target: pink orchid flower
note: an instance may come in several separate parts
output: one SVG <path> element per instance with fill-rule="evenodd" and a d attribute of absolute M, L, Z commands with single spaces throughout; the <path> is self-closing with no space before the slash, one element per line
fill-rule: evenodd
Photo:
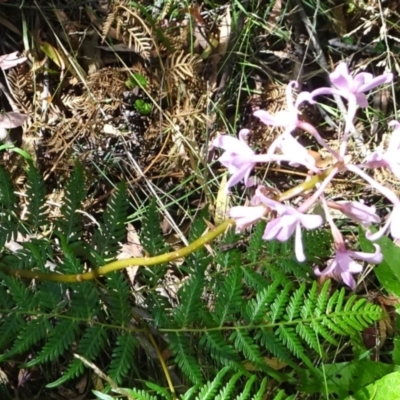
<path fill-rule="evenodd" d="M 346 125 L 345 132 L 349 132 L 353 127 L 353 122 L 356 112 L 357 106 L 364 108 L 368 106 L 368 101 L 365 93 L 383 84 L 391 83 L 393 80 L 393 73 L 383 74 L 375 77 L 371 74 L 365 72 L 359 73 L 353 77 L 349 72 L 346 62 L 341 62 L 329 76 L 331 81 L 335 88 L 323 87 L 312 91 L 310 95 L 312 99 L 318 95 L 333 94 L 337 94 L 347 99 L 348 101 L 348 109 L 346 119 Z"/>
<path fill-rule="evenodd" d="M 310 170 L 319 174 L 320 170 L 315 166 L 316 161 L 310 154 L 307 149 L 298 142 L 289 132 L 285 132 L 276 138 L 269 148 L 267 154 L 273 154 L 277 148 L 279 149 L 283 157 L 289 161 L 289 165 L 297 167 L 299 165 L 305 166 Z"/>
<path fill-rule="evenodd" d="M 6 70 L 26 61 L 28 59 L 25 57 L 20 57 L 18 56 L 18 52 L 17 51 L 15 52 L 0 56 L 0 68 L 4 70 Z"/>
<path fill-rule="evenodd" d="M 368 107 L 368 101 L 365 92 L 369 91 L 383 84 L 390 83 L 393 81 L 393 73 L 384 74 L 374 77 L 372 74 L 364 72 L 359 73 L 353 77 L 350 74 L 346 63 L 341 62 L 330 75 L 330 79 L 332 83 L 338 90 L 340 95 L 349 100 L 354 98 L 357 105 L 363 108 Z"/>
<path fill-rule="evenodd" d="M 382 149 L 377 149 L 367 157 L 365 161 L 360 167 L 373 168 L 386 167 L 400 180 L 400 123 L 397 121 L 390 121 L 389 126 L 395 127 L 391 135 L 388 147 L 385 153 Z"/>
<path fill-rule="evenodd" d="M 282 242 L 287 241 L 295 232 L 295 251 L 296 259 L 300 262 L 306 261 L 302 243 L 301 230 L 302 226 L 308 229 L 314 229 L 323 224 L 323 218 L 319 215 L 307 215 L 302 213 L 291 207 L 270 199 L 262 193 L 263 187 L 258 187 L 253 200 L 260 203 L 277 212 L 279 216 L 268 223 L 265 230 L 263 237 L 264 240 L 271 240 L 275 239 Z"/>
<path fill-rule="evenodd" d="M 360 202 L 354 201 L 341 201 L 335 202 L 329 201 L 328 204 L 329 207 L 340 211 L 348 217 L 366 227 L 370 226 L 373 223 L 379 223 L 381 219 L 376 213 L 376 208 L 373 206 L 368 206 Z"/>
<path fill-rule="evenodd" d="M 254 158 L 255 154 L 253 150 L 248 145 L 245 139 L 249 133 L 249 129 L 242 129 L 239 133 L 239 139 L 233 137 L 228 135 L 222 135 L 213 140 L 212 146 L 221 148 L 225 151 L 218 160 L 225 166 L 232 175 L 227 184 L 228 189 L 243 179 L 246 186 L 250 187 L 255 184 L 250 178 L 250 174 L 255 164 Z"/>
<path fill-rule="evenodd" d="M 391 235 L 394 239 L 400 239 L 400 203 L 394 206 L 392 211 L 389 215 L 383 227 L 373 234 L 370 230 L 366 232 L 366 238 L 371 241 L 377 240 L 385 234 L 388 229 Z"/>
<path fill-rule="evenodd" d="M 365 261 L 374 264 L 378 264 L 382 261 L 383 257 L 379 246 L 375 244 L 375 253 L 367 253 L 347 250 L 344 246 L 339 246 L 336 252 L 334 259 L 330 261 L 327 267 L 321 272 L 319 268 L 315 268 L 314 273 L 319 276 L 331 276 L 336 279 L 340 278 L 348 286 L 354 290 L 355 285 L 355 281 L 352 275 L 363 271 L 363 266 L 355 261 L 354 259 Z"/>
<path fill-rule="evenodd" d="M 237 232 L 241 231 L 247 228 L 262 219 L 269 211 L 266 207 L 262 205 L 256 206 L 238 206 L 230 208 L 227 214 L 231 218 L 235 220 L 236 228 Z"/>
<path fill-rule="evenodd" d="M 291 132 L 297 127 L 299 122 L 298 115 L 298 109 L 301 103 L 305 101 L 312 102 L 312 95 L 308 92 L 301 92 L 297 98 L 294 102 L 293 95 L 293 88 L 296 88 L 299 84 L 295 81 L 291 81 L 287 86 L 286 91 L 286 95 L 287 109 L 280 111 L 273 115 L 268 112 L 264 110 L 257 110 L 252 114 L 257 117 L 266 125 L 274 126 L 279 127 L 284 127 L 287 132 Z"/>

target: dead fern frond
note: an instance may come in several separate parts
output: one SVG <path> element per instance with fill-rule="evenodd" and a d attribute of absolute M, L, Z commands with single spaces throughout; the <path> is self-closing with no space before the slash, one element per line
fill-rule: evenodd
<path fill-rule="evenodd" d="M 178 51 L 180 52 L 176 52 L 169 57 L 166 63 L 166 73 L 170 75 L 177 83 L 180 80 L 193 79 L 195 67 L 200 61 L 196 55 L 187 54 L 183 51 Z"/>
<path fill-rule="evenodd" d="M 31 84 L 26 73 L 22 69 L 14 68 L 10 70 L 7 76 L 11 91 L 14 98 L 16 102 L 19 106 L 21 108 L 20 111 L 28 114 L 32 113 L 34 109 L 32 101 L 28 97 L 26 93 L 32 91 L 29 88 Z"/>

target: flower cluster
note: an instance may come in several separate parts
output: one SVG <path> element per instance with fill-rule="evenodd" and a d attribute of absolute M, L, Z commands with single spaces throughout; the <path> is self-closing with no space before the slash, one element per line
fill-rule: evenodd
<path fill-rule="evenodd" d="M 269 148 L 266 154 L 256 154 L 248 145 L 246 139 L 250 132 L 246 129 L 240 130 L 238 139 L 227 135 L 218 136 L 213 142 L 213 146 L 225 150 L 219 160 L 228 170 L 231 176 L 227 184 L 227 190 L 242 180 L 247 187 L 255 186 L 255 180 L 250 176 L 256 163 L 285 162 L 292 166 L 305 166 L 309 171 L 309 177 L 305 182 L 286 192 L 286 196 L 273 196 L 262 184 L 257 187 L 249 206 L 232 207 L 228 212 L 228 216 L 235 220 L 237 230 L 241 231 L 270 214 L 263 237 L 266 240 L 286 241 L 294 235 L 295 239 L 295 256 L 300 263 L 305 259 L 301 235 L 302 228 L 314 229 L 328 223 L 332 232 L 335 250 L 334 257 L 322 271 L 317 267 L 314 272 L 318 275 L 327 275 L 339 279 L 352 288 L 356 287 L 353 275 L 362 271 L 362 261 L 376 264 L 382 262 L 382 254 L 379 246 L 375 244 L 375 253 L 368 253 L 353 251 L 347 248 L 343 237 L 333 220 L 331 209 L 338 210 L 352 220 L 367 228 L 366 237 L 371 241 L 376 240 L 389 231 L 394 239 L 400 239 L 400 200 L 394 192 L 374 180 L 365 170 L 376 168 L 387 168 L 400 179 L 400 122 L 392 121 L 389 125 L 394 128 L 386 150 L 380 147 L 366 157 L 361 164 L 352 164 L 348 153 L 348 143 L 355 129 L 354 124 L 357 108 L 367 107 L 368 101 L 366 92 L 393 81 L 393 76 L 390 72 L 376 77 L 368 73 L 359 73 L 353 77 L 345 63 L 340 63 L 330 75 L 331 87 L 323 87 L 310 92 L 301 92 L 294 102 L 293 89 L 297 87 L 297 82 L 290 82 L 286 90 L 287 108 L 274 115 L 261 109 L 253 113 L 263 124 L 284 128 L 284 132 L 276 138 Z M 323 95 L 338 95 L 347 100 L 347 112 L 339 152 L 328 145 L 314 126 L 299 119 L 299 107 L 304 101 L 315 105 L 317 97 Z M 374 208 L 357 201 L 334 201 L 326 199 L 324 192 L 336 174 L 348 171 L 356 174 L 366 181 L 370 187 L 378 191 L 393 204 L 393 209 L 382 227 L 375 233 L 369 230 L 372 223 L 379 224 L 381 220 Z M 319 169 L 315 159 L 306 148 L 301 145 L 292 134 L 295 129 L 300 129 L 311 135 L 318 143 L 330 153 L 334 161 L 333 166 L 325 170 Z M 300 194 L 309 193 L 311 189 L 315 190 L 310 196 L 303 196 L 303 202 L 295 208 L 284 201 Z M 312 212 L 318 202 L 324 211 L 325 218 Z"/>

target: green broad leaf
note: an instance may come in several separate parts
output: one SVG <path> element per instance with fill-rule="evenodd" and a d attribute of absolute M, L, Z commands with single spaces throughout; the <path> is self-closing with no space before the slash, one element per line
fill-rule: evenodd
<path fill-rule="evenodd" d="M 374 242 L 370 242 L 365 236 L 365 232 L 360 228 L 360 232 L 359 237 L 362 250 L 366 252 L 374 252 L 375 250 L 373 244 L 377 244 L 380 246 L 383 257 L 383 262 L 374 267 L 374 271 L 380 283 L 387 291 L 400 297 L 400 270 L 399 266 L 400 254 L 400 248 L 395 245 L 387 236 L 383 236 L 378 240 Z M 371 229 L 374 233 L 375 229 Z"/>
<path fill-rule="evenodd" d="M 347 396 L 391 373 L 396 369 L 396 366 L 369 360 L 362 360 L 349 363 L 348 362 L 331 364 L 325 364 L 319 378 L 307 370 L 301 380 L 302 384 L 300 390 L 310 394 L 321 393 L 326 395 L 333 394 L 337 396 L 336 398 L 342 399 Z M 386 399 L 395 399 L 392 397 L 386 397 Z"/>
<path fill-rule="evenodd" d="M 127 81 L 125 81 L 125 84 L 128 89 L 133 89 L 136 87 L 142 88 L 146 88 L 147 86 L 147 81 L 145 77 L 143 75 L 136 73 L 137 74 L 130 75 Z"/>
<path fill-rule="evenodd" d="M 143 115 L 147 115 L 151 113 L 152 109 L 152 105 L 149 103 L 141 99 L 137 99 L 134 103 L 134 106 L 138 112 L 139 112 Z"/>
<path fill-rule="evenodd" d="M 359 390 L 354 394 L 345 398 L 345 400 L 386 400 L 391 399 L 395 400 L 400 398 L 400 394 L 399 390 L 400 386 L 400 371 L 396 371 L 387 375 L 363 388 Z"/>

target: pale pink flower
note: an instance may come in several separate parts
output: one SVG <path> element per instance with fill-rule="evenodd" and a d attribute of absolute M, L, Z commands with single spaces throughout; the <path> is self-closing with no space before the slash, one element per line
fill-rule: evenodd
<path fill-rule="evenodd" d="M 341 62 L 330 75 L 330 79 L 335 88 L 322 87 L 311 92 L 311 99 L 319 95 L 334 94 L 340 95 L 348 100 L 348 107 L 345 125 L 346 123 L 345 132 L 348 133 L 353 127 L 353 122 L 356 112 L 357 106 L 364 108 L 368 106 L 368 101 L 365 93 L 383 84 L 389 83 L 393 81 L 393 73 L 384 74 L 374 77 L 372 74 L 363 72 L 356 75 L 354 77 L 350 74 L 346 63 Z M 347 136 L 345 139 L 347 143 Z"/>
<path fill-rule="evenodd" d="M 227 184 L 228 189 L 243 179 L 246 186 L 251 187 L 254 183 L 250 178 L 250 174 L 255 164 L 254 158 L 255 154 L 253 150 L 248 145 L 245 139 L 249 132 L 249 129 L 242 129 L 239 133 L 239 139 L 233 137 L 228 135 L 222 135 L 213 140 L 212 146 L 221 148 L 225 151 L 218 160 L 225 166 L 232 175 Z"/>
<path fill-rule="evenodd" d="M 27 118 L 27 115 L 18 112 L 14 112 L 12 111 L 4 113 L 0 114 L 0 141 L 7 139 L 9 133 L 8 130 L 11 129 L 19 127 L 23 125 Z"/>
<path fill-rule="evenodd" d="M 268 154 L 273 154 L 277 148 L 279 149 L 283 157 L 289 161 L 289 165 L 294 166 L 303 165 L 314 172 L 318 173 L 319 169 L 315 165 L 316 161 L 309 153 L 307 149 L 298 142 L 289 132 L 285 132 L 279 136 L 271 145 L 268 150 Z"/>
<path fill-rule="evenodd" d="M 319 276 L 323 276 L 326 275 L 334 277 L 336 279 L 341 278 L 345 284 L 354 289 L 355 285 L 355 281 L 352 275 L 363 271 L 363 266 L 355 261 L 353 260 L 355 259 L 378 265 L 382 261 L 383 257 L 379 246 L 375 244 L 375 253 L 367 253 L 347 250 L 344 246 L 339 246 L 336 252 L 334 259 L 329 262 L 327 267 L 321 272 L 319 268 L 315 268 L 314 273 Z"/>
<path fill-rule="evenodd" d="M 230 208 L 227 214 L 231 218 L 235 220 L 236 226 L 236 231 L 240 231 L 245 229 L 250 226 L 262 219 L 269 210 L 263 205 L 257 206 L 238 206 Z"/>
<path fill-rule="evenodd" d="M 368 206 L 360 202 L 354 201 L 342 201 L 334 202 L 330 201 L 327 205 L 331 208 L 337 209 L 350 218 L 366 227 L 370 226 L 373 223 L 380 223 L 380 217 L 376 213 L 376 208 L 373 206 Z"/>
<path fill-rule="evenodd" d="M 386 231 L 390 230 L 389 231 L 393 239 L 400 239 L 400 203 L 394 206 L 392 211 L 389 215 L 383 227 L 373 234 L 370 230 L 366 232 L 366 236 L 368 240 L 373 241 L 377 240 L 384 235 Z"/>
<path fill-rule="evenodd" d="M 365 92 L 369 91 L 383 84 L 390 83 L 393 81 L 393 74 L 391 73 L 384 74 L 374 77 L 372 74 L 364 72 L 359 73 L 353 77 L 349 72 L 346 62 L 341 62 L 330 75 L 330 79 L 332 83 L 338 90 L 340 95 L 349 100 L 354 98 L 357 105 L 363 108 L 368 107 L 368 101 Z"/>
<path fill-rule="evenodd" d="M 369 155 L 365 160 L 361 167 L 374 168 L 385 167 L 389 169 L 400 180 L 400 123 L 397 121 L 390 121 L 389 126 L 395 127 L 390 137 L 389 143 L 386 152 L 379 148 Z"/>
<path fill-rule="evenodd" d="M 273 115 L 268 112 L 264 110 L 259 110 L 254 112 L 253 115 L 259 118 L 261 122 L 267 125 L 275 126 L 284 127 L 287 132 L 291 132 L 297 127 L 299 122 L 298 115 L 298 109 L 301 103 L 305 101 L 312 102 L 312 95 L 308 92 L 301 92 L 297 98 L 294 102 L 293 95 L 293 88 L 297 87 L 298 83 L 295 81 L 291 81 L 287 86 L 286 91 L 286 95 L 287 109 L 280 111 Z"/>
<path fill-rule="evenodd" d="M 314 229 L 323 224 L 323 218 L 319 215 L 307 215 L 302 213 L 291 207 L 270 199 L 262 193 L 262 187 L 258 187 L 253 201 L 265 204 L 269 208 L 276 211 L 279 216 L 268 223 L 265 230 L 263 237 L 264 240 L 271 240 L 275 239 L 282 242 L 287 241 L 295 232 L 295 254 L 298 261 L 302 263 L 305 259 L 305 256 L 302 243 L 301 230 L 302 226 L 308 229 Z"/>
<path fill-rule="evenodd" d="M 25 57 L 20 57 L 18 56 L 18 52 L 17 51 L 15 52 L 0 56 L 0 68 L 4 70 L 6 70 L 26 61 L 28 59 Z"/>

